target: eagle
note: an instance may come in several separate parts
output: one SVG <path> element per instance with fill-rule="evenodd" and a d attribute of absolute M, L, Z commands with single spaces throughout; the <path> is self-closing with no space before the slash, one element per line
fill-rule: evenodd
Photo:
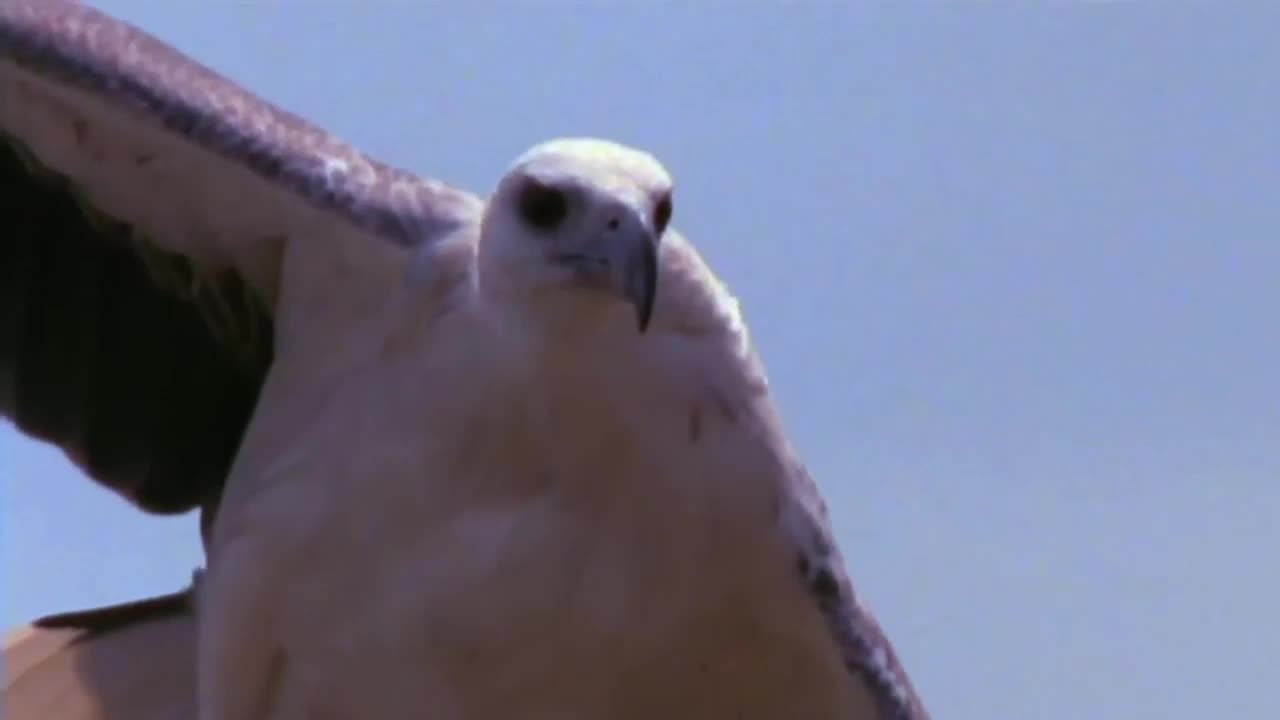
<path fill-rule="evenodd" d="M 849 580 L 819 489 L 789 443 L 739 303 L 673 221 L 673 178 L 659 159 L 640 149 L 600 138 L 562 136 L 521 153 L 484 197 L 380 163 L 295 115 L 283 111 L 125 22 L 67 0 L 7 0 L 0 10 L 0 410 L 22 433 L 59 447 L 89 478 L 151 514 L 199 512 L 207 566 L 179 593 L 44 617 L 6 643 L 5 707 L 11 717 L 259 719 L 331 718 L 841 718 L 847 720 L 924 720 L 928 714 L 891 644 Z"/>

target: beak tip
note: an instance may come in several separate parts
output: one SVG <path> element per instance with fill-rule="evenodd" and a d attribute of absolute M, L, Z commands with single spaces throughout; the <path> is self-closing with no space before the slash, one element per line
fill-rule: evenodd
<path fill-rule="evenodd" d="M 643 335 L 649 328 L 653 313 L 657 292 L 657 283 L 658 275 L 656 243 L 650 243 L 645 246 L 638 270 L 639 275 L 635 279 L 631 298 L 635 308 L 638 331 Z"/>
<path fill-rule="evenodd" d="M 651 315 L 651 311 L 644 309 L 643 306 L 637 305 L 636 315 L 637 323 L 637 329 L 640 334 L 645 334 L 649 326 Z"/>

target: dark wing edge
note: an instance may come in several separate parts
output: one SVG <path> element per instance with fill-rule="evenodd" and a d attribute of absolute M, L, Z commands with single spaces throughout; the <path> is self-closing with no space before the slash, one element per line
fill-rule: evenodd
<path fill-rule="evenodd" d="M 271 316 L 229 270 L 202 282 L 192 282 L 192 270 L 182 257 L 138 246 L 126 225 L 86 210 L 64 178 L 34 169 L 18 147 L 0 137 L 0 309 L 0 413 L 26 435 L 56 446 L 89 476 L 148 512 L 176 515 L 201 506 L 212 512 L 271 360 Z M 163 273 L 185 282 L 157 282 L 156 273 Z M 234 333 L 239 340 L 230 342 L 218 328 Z"/>
<path fill-rule="evenodd" d="M 65 0 L 7 0 L 0 5 L 0 61 L 10 61 L 36 75 L 108 99 L 115 106 L 146 115 L 156 125 L 292 191 L 321 210 L 328 211 L 366 231 L 409 247 L 475 220 L 483 201 L 474 195 L 373 160 L 327 132 L 253 94 L 145 32 L 87 6 Z"/>
<path fill-rule="evenodd" d="M 881 720 L 929 720 L 930 716 L 898 657 L 894 648 L 870 609 L 858 598 L 831 530 L 826 507 L 811 476 L 802 465 L 797 464 L 793 470 L 796 489 L 801 495 L 787 520 L 791 532 L 798 542 L 797 571 L 825 620 L 847 670 L 868 688 L 877 702 Z"/>
<path fill-rule="evenodd" d="M 45 615 L 32 622 L 33 627 L 44 629 L 70 629 L 84 631 L 82 637 L 89 638 L 127 628 L 145 621 L 194 613 L 193 588 L 185 588 L 179 591 L 111 605 Z"/>
<path fill-rule="evenodd" d="M 35 619 L 31 624 L 33 628 L 51 630 L 73 630 L 80 631 L 76 641 L 88 640 L 101 635 L 126 629 L 146 622 L 184 616 L 193 616 L 195 611 L 195 597 L 203 572 L 195 570 L 190 585 L 174 592 L 108 605 L 51 614 Z"/>

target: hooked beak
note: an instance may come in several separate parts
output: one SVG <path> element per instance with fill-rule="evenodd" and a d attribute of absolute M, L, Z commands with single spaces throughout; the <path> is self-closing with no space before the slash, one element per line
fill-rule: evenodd
<path fill-rule="evenodd" d="M 657 289 L 659 237 L 640 216 L 629 213 L 617 219 L 616 226 L 609 227 L 590 249 L 584 252 L 558 255 L 558 259 L 573 269 L 578 277 L 591 284 L 604 287 L 625 299 L 633 306 L 638 330 L 641 334 L 647 330 L 653 313 Z"/>
<path fill-rule="evenodd" d="M 658 241 L 652 232 L 646 232 L 636 243 L 630 254 L 619 263 L 619 274 L 618 287 L 624 297 L 632 303 L 635 313 L 638 332 L 645 333 L 651 318 L 656 297 L 658 269 L 657 264 Z"/>

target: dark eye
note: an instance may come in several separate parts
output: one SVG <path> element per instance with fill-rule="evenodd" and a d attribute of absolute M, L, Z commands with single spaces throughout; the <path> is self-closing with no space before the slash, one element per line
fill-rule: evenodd
<path fill-rule="evenodd" d="M 669 194 L 663 196 L 656 205 L 654 212 L 654 222 L 656 231 L 660 235 L 664 232 L 672 216 L 673 208 L 671 196 Z"/>
<path fill-rule="evenodd" d="M 531 180 L 522 189 L 519 198 L 519 213 L 528 224 L 541 230 L 549 230 L 554 228 L 566 217 L 568 210 L 568 198 L 563 191 Z"/>

